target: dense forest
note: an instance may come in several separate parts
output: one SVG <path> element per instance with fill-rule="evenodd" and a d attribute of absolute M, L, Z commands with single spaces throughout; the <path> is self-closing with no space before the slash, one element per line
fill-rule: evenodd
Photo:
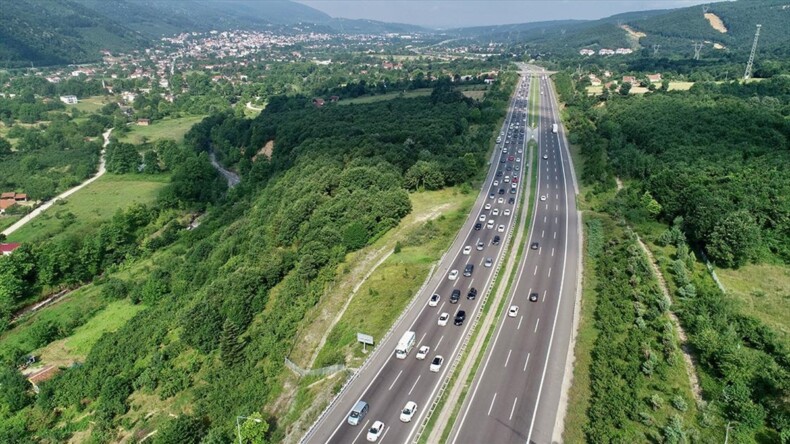
<path fill-rule="evenodd" d="M 234 416 L 256 412 L 279 395 L 278 379 L 298 324 L 307 309 L 316 304 L 346 253 L 362 247 L 394 226 L 412 209 L 407 189 L 432 189 L 473 180 L 483 167 L 497 120 L 502 117 L 513 79 L 506 79 L 490 90 L 485 101 L 474 102 L 448 86 L 437 87 L 430 97 L 393 100 L 363 105 L 314 107 L 307 97 L 278 97 L 254 120 L 239 119 L 228 113 L 213 115 L 188 133 L 184 143 L 191 154 L 182 156 L 172 175 L 174 183 L 164 192 L 156 209 L 137 208 L 135 214 L 121 213 L 94 242 L 119 235 L 122 250 L 107 248 L 103 261 L 111 272 L 118 259 L 149 258 L 145 278 L 132 279 L 106 275 L 99 281 L 104 298 L 127 298 L 147 307 L 116 332 L 102 337 L 82 364 L 69 369 L 45 384 L 36 399 L 29 396 L 8 368 L 0 376 L 9 388 L 0 399 L 0 442 L 20 442 L 32 439 L 41 442 L 63 442 L 76 428 L 56 425 L 91 412 L 91 442 L 114 442 L 133 392 L 168 400 L 188 396 L 193 407 L 173 421 L 162 417 L 154 442 L 165 442 L 176 434 L 181 442 L 227 442 L 232 439 Z M 164 208 L 208 209 L 208 218 L 192 231 L 162 227 Z M 226 165 L 235 167 L 243 177 L 242 184 L 225 194 L 207 160 L 208 151 L 213 149 Z M 0 350 L 5 366 L 12 366 L 30 350 Z M 276 417 L 264 416 L 271 441 L 283 436 Z M 269 140 L 276 141 L 271 159 L 256 153 Z M 32 279 L 39 279 L 37 266 L 27 266 Z"/>
<path fill-rule="evenodd" d="M 694 348 L 704 396 L 710 413 L 732 423 L 731 437 L 737 442 L 784 442 L 790 432 L 790 410 L 786 399 L 790 390 L 790 351 L 777 334 L 757 319 L 741 313 L 704 272 L 695 271 L 695 252 L 705 252 L 718 266 L 737 267 L 749 262 L 790 263 L 790 178 L 786 167 L 790 162 L 790 100 L 790 78 L 780 77 L 754 83 L 697 84 L 688 92 L 659 91 L 641 96 L 610 95 L 599 98 L 587 96 L 568 74 L 555 75 L 558 91 L 567 105 L 566 111 L 571 143 L 578 145 L 583 159 L 582 181 L 589 189 L 586 200 L 593 201 L 614 192 L 616 177 L 626 180 L 626 186 L 595 209 L 637 226 L 657 220 L 664 222 L 668 228 L 652 241 L 675 249 L 667 268 L 674 300 L 673 311 L 677 313 Z M 592 425 L 588 432 L 589 439 L 602 442 L 615 431 L 609 420 L 610 427 Z M 594 379 L 610 361 L 621 361 L 608 355 L 595 355 L 590 377 Z M 603 376 L 599 381 L 592 381 L 594 396 L 609 395 L 609 390 L 599 391 L 599 384 L 609 385 L 612 381 Z M 598 418 L 600 412 L 592 407 L 587 416 Z M 602 259 L 602 266 L 616 259 Z M 613 243 L 604 248 L 613 251 Z"/>

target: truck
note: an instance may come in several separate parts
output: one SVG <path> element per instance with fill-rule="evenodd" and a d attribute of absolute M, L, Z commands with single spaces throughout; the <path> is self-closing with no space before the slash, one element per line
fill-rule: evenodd
<path fill-rule="evenodd" d="M 552 132 L 556 134 L 557 132 L 558 134 L 558 124 L 554 123 L 552 126 Z"/>
<path fill-rule="evenodd" d="M 396 347 L 395 352 L 395 356 L 399 359 L 405 359 L 415 344 L 416 339 L 416 335 L 414 331 L 408 331 L 403 334 Z"/>

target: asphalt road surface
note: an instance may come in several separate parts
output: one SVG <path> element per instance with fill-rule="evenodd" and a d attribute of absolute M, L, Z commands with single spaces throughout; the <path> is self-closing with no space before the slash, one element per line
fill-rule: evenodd
<path fill-rule="evenodd" d="M 577 283 L 579 244 L 575 194 L 568 149 L 559 117 L 553 85 L 541 75 L 540 80 L 539 159 L 536 207 L 528 241 L 529 247 L 520 264 L 514 289 L 509 296 L 507 307 L 518 306 L 518 314 L 512 317 L 505 310 L 466 399 L 449 438 L 451 443 L 550 443 L 556 419 L 571 332 Z M 529 295 L 537 293 L 537 302 L 530 302 Z M 558 123 L 558 134 L 551 131 L 554 123 Z"/>
<path fill-rule="evenodd" d="M 490 171 L 481 192 L 457 238 L 440 263 L 435 274 L 422 293 L 416 295 L 417 301 L 409 307 L 386 341 L 381 344 L 353 380 L 304 438 L 302 442 L 351 444 L 366 441 L 367 431 L 375 421 L 382 421 L 386 426 L 377 442 L 400 443 L 411 441 L 424 418 L 428 406 L 432 403 L 456 356 L 460 345 L 479 309 L 481 299 L 490 286 L 493 274 L 502 259 L 502 250 L 513 224 L 524 181 L 520 180 L 527 169 L 525 155 L 526 148 L 524 136 L 527 113 L 529 78 L 522 78 L 516 88 L 500 138 L 492 155 Z M 394 350 L 397 343 L 405 331 L 415 331 L 417 343 L 405 359 L 395 359 Z M 355 427 L 345 422 L 350 411 L 359 399 L 366 401 L 370 407 L 367 416 Z M 409 400 L 417 403 L 417 412 L 410 423 L 399 422 L 400 411 Z M 429 372 L 430 363 L 437 354 L 445 359 L 439 372 Z M 426 360 L 417 360 L 415 356 L 418 349 L 425 344 L 431 348 Z M 466 311 L 466 321 L 460 326 L 454 325 L 454 317 L 460 309 Z M 461 291 L 460 301 L 454 305 L 450 301 L 450 295 L 455 288 Z M 439 294 L 441 299 L 436 307 L 427 305 L 433 293 Z M 437 325 L 441 313 L 448 313 L 450 318 L 446 326 Z M 480 292 L 474 301 L 467 298 L 468 291 L 473 287 Z M 468 277 L 463 275 L 466 264 L 474 264 L 474 272 Z M 452 270 L 458 270 L 458 277 L 452 281 L 447 275 Z M 488 257 L 494 262 L 491 267 L 483 266 Z M 493 244 L 494 236 L 500 236 L 501 242 L 497 245 Z M 467 255 L 463 249 L 471 246 L 471 250 Z M 520 179 L 514 188 L 513 177 Z M 483 226 L 475 230 L 475 223 L 479 223 Z M 477 248 L 478 242 L 482 244 L 482 251 Z"/>

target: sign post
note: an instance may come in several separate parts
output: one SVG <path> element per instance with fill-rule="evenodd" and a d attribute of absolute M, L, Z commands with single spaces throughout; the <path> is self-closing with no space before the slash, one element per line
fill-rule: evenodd
<path fill-rule="evenodd" d="M 367 353 L 366 350 L 366 345 L 370 345 L 372 346 L 374 344 L 373 337 L 370 335 L 365 334 L 357 332 L 357 341 L 363 343 L 363 353 Z"/>

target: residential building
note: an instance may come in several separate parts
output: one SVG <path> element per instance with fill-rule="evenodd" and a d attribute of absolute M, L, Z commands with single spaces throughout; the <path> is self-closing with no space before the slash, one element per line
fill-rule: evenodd
<path fill-rule="evenodd" d="M 0 252 L 3 256 L 7 256 L 17 249 L 22 245 L 18 243 L 0 243 Z"/>
<path fill-rule="evenodd" d="M 72 95 L 66 95 L 64 96 L 60 96 L 60 99 L 63 103 L 68 104 L 77 104 L 78 100 L 76 96 Z"/>

